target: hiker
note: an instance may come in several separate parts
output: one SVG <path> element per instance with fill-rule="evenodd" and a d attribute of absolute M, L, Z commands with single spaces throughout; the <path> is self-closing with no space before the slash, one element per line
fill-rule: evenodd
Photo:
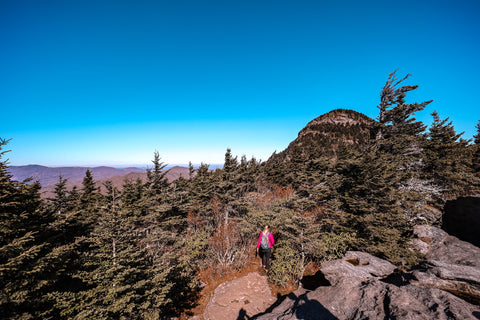
<path fill-rule="evenodd" d="M 263 268 L 267 273 L 270 267 L 272 249 L 275 242 L 272 233 L 270 232 L 270 228 L 267 224 L 263 230 L 260 234 L 257 246 L 257 254 L 261 248 L 260 254 L 262 258 L 262 264 Z"/>

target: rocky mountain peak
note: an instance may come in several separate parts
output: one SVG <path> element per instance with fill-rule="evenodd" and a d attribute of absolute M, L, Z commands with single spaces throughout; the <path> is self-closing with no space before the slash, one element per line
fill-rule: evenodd
<path fill-rule="evenodd" d="M 277 160 L 308 159 L 323 156 L 334 157 L 343 147 L 348 146 L 360 147 L 369 141 L 373 129 L 375 121 L 363 114 L 353 110 L 343 109 L 337 109 L 331 111 L 316 118 L 311 121 L 299 132 L 298 136 L 285 150 L 273 156 Z"/>
<path fill-rule="evenodd" d="M 314 119 L 308 123 L 306 127 L 301 132 L 310 127 L 325 123 L 326 124 L 337 124 L 346 126 L 347 125 L 370 124 L 374 121 L 365 115 L 356 111 L 347 109 L 335 109 Z"/>

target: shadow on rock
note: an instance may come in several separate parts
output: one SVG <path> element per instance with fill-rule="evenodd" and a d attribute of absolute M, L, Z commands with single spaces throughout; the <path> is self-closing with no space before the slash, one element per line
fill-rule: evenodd
<path fill-rule="evenodd" d="M 297 301 L 297 306 L 295 314 L 297 319 L 307 320 L 312 319 L 312 320 L 316 319 L 329 320 L 339 320 L 332 313 L 319 302 L 317 300 L 309 299 L 306 294 L 301 295 Z"/>
<path fill-rule="evenodd" d="M 314 320 L 318 319 L 325 320 L 339 320 L 333 314 L 318 301 L 314 299 L 309 299 L 306 293 L 302 294 L 297 297 L 294 292 L 288 295 L 283 297 L 263 313 L 254 316 L 250 319 L 262 320 L 271 319 L 283 319 Z M 281 306 L 279 311 L 278 306 Z M 246 318 L 238 318 L 241 319 L 248 319 Z"/>
<path fill-rule="evenodd" d="M 313 275 L 304 276 L 301 281 L 302 285 L 302 287 L 308 290 L 314 290 L 321 286 L 331 286 L 330 282 L 326 279 L 324 275 L 321 271 L 318 271 Z"/>

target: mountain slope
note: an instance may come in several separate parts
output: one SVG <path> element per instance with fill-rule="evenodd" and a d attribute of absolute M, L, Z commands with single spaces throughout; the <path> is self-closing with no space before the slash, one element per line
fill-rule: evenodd
<path fill-rule="evenodd" d="M 305 128 L 300 131 L 297 138 L 289 144 L 285 150 L 272 156 L 271 160 L 279 161 L 301 159 L 306 160 L 322 156 L 335 157 L 340 150 L 345 146 L 356 146 L 360 148 L 369 140 L 374 131 L 374 127 L 375 121 L 363 114 L 353 110 L 341 109 L 336 109 L 318 117 L 308 123 Z"/>

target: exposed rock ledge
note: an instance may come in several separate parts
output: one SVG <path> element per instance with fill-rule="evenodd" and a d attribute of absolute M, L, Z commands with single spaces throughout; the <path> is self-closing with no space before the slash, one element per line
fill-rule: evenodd
<path fill-rule="evenodd" d="M 330 284 L 311 290 L 301 288 L 287 296 L 283 301 L 272 305 L 275 299 L 270 296 L 270 290 L 266 284 L 266 278 L 254 273 L 219 286 L 215 292 L 203 315 L 203 319 L 259 319 L 263 320 L 330 319 L 334 320 L 367 319 L 440 319 L 480 319 L 480 248 L 451 236 L 442 230 L 431 226 L 417 226 L 414 231 L 417 237 L 413 244 L 426 255 L 427 259 L 408 273 L 400 273 L 391 263 L 363 252 L 350 251 L 341 259 L 326 262 L 322 265 L 321 274 Z"/>
<path fill-rule="evenodd" d="M 301 288 L 287 296 L 283 301 L 277 301 L 271 296 L 266 277 L 253 273 L 223 284 L 217 288 L 202 317 L 195 319 L 257 319 L 261 320 L 330 319 L 334 320 L 361 319 L 473 319 L 480 319 L 480 248 L 449 235 L 441 229 L 429 226 L 418 226 L 414 229 L 417 238 L 412 242 L 428 258 L 408 273 L 399 273 L 391 263 L 363 252 L 347 252 L 344 258 L 327 262 L 322 265 L 320 277 L 324 277 L 330 284 L 311 290 Z"/>

